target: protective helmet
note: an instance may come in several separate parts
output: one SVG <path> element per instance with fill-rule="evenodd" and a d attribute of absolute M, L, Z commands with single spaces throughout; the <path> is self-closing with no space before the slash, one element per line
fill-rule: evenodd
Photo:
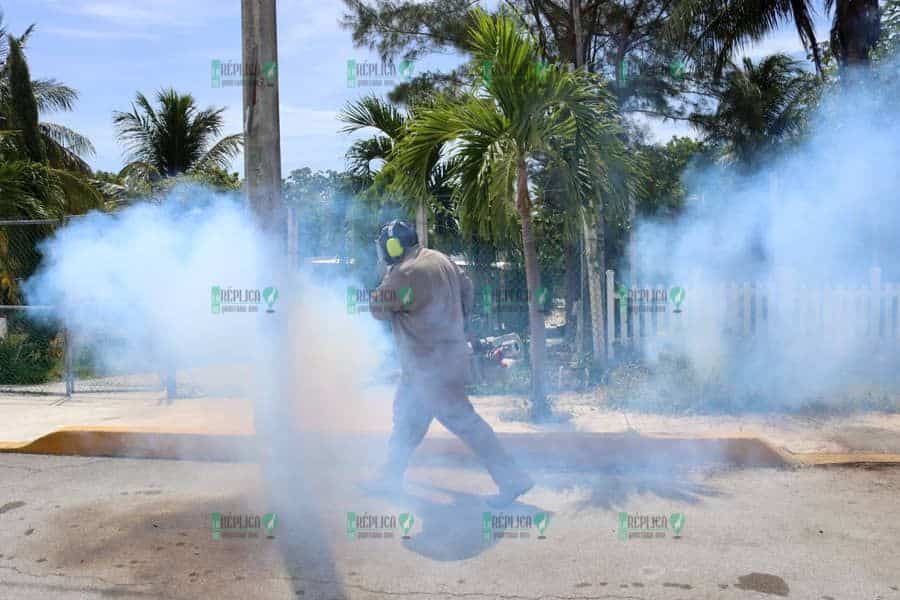
<path fill-rule="evenodd" d="M 395 264 L 402 260 L 408 249 L 419 243 L 415 229 L 403 220 L 394 220 L 383 226 L 377 239 L 376 243 L 379 259 L 388 264 Z"/>

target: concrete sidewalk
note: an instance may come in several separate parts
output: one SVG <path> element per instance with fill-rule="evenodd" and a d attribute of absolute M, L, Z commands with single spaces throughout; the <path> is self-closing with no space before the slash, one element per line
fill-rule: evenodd
<path fill-rule="evenodd" d="M 471 398 L 477 409 L 509 445 L 529 452 L 539 440 L 544 447 L 559 448 L 560 444 L 578 447 L 587 454 L 599 452 L 613 456 L 641 450 L 651 454 L 673 452 L 685 455 L 707 454 L 728 457 L 731 463 L 744 464 L 748 455 L 764 464 L 773 465 L 772 451 L 776 452 L 785 464 L 900 463 L 900 414 L 864 413 L 837 416 L 757 415 L 727 416 L 665 416 L 610 410 L 583 393 L 557 396 L 553 408 L 562 417 L 555 424 L 534 425 L 518 418 L 520 399 L 512 396 L 479 396 Z M 0 450 L 40 453 L 114 456 L 118 455 L 234 459 L 252 458 L 254 409 L 250 401 L 234 398 L 190 398 L 165 405 L 159 393 L 79 394 L 68 400 L 57 397 L 0 395 Z M 363 396 L 338 402 L 303 399 L 292 399 L 295 429 L 332 437 L 385 438 L 390 430 L 392 386 L 370 387 Z M 462 446 L 444 439 L 452 436 L 435 422 L 425 447 L 444 452 L 460 450 Z"/>

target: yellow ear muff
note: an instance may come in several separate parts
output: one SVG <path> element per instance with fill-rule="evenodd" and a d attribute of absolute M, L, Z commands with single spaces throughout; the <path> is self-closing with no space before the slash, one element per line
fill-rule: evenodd
<path fill-rule="evenodd" d="M 403 255 L 404 249 L 398 238 L 392 237 L 387 240 L 386 245 L 386 249 L 390 257 L 394 258 L 398 258 Z"/>

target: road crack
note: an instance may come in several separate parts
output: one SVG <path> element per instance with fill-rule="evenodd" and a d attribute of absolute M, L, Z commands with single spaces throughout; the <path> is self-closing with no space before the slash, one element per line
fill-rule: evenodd
<path fill-rule="evenodd" d="M 173 580 L 169 580 L 158 582 L 154 581 L 148 582 L 122 583 L 109 580 L 99 576 L 66 574 L 57 572 L 51 573 L 35 573 L 27 571 L 15 566 L 0 566 L 0 570 L 12 571 L 20 575 L 40 579 L 48 577 L 57 577 L 59 578 L 88 580 L 100 582 L 108 586 L 119 587 L 135 587 L 156 586 L 166 584 L 170 584 Z"/>

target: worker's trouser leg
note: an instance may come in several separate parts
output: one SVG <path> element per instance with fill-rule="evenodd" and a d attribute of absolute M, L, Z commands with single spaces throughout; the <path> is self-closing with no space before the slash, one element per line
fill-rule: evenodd
<path fill-rule="evenodd" d="M 393 428 L 389 443 L 389 454 L 386 468 L 389 476 L 400 477 L 405 472 L 412 454 L 425 436 L 433 418 L 429 405 L 425 400 L 420 387 L 401 381 L 395 395 L 393 406 Z"/>
<path fill-rule="evenodd" d="M 434 415 L 437 420 L 452 433 L 458 436 L 476 455 L 485 466 L 495 482 L 500 489 L 516 488 L 529 479 L 527 475 L 518 468 L 512 458 L 506 453 L 493 429 L 475 411 L 465 392 L 463 381 L 443 382 L 440 388 L 441 401 L 436 404 Z"/>
<path fill-rule="evenodd" d="M 505 452 L 493 430 L 474 410 L 466 395 L 463 381 L 431 381 L 426 392 L 417 387 L 400 385 L 394 404 L 394 429 L 390 442 L 388 469 L 394 474 L 401 474 L 406 468 L 412 453 L 424 437 L 432 419 L 436 418 L 443 426 L 456 435 L 472 450 L 485 466 L 500 489 L 516 487 L 528 480 L 528 476 L 517 467 L 511 457 Z"/>

